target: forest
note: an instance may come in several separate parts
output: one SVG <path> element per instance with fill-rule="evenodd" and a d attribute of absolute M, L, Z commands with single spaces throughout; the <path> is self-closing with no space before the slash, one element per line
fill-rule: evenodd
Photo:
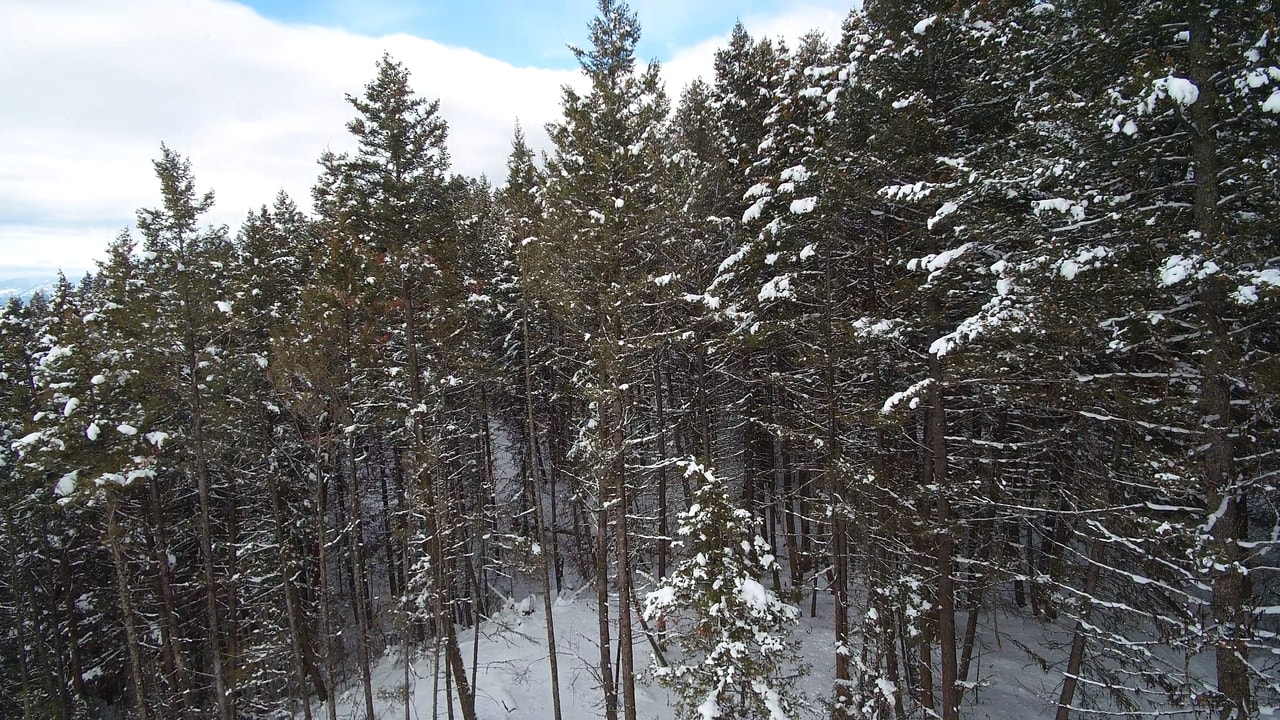
<path fill-rule="evenodd" d="M 601 0 L 576 53 L 585 84 L 564 90 L 547 151 L 534 152 L 517 125 L 501 184 L 452 173 L 440 103 L 414 93 L 409 69 L 386 55 L 349 99 L 354 152 L 321 154 L 309 211 L 282 193 L 231 229 L 204 220 L 214 201 L 180 151 L 162 144 L 154 166 L 161 195 L 112 242 L 94 272 L 0 311 L 0 716 L 25 720 L 447 717 L 905 720 L 909 718 L 1262 718 L 1280 715 L 1280 54 L 1271 0 L 865 0 L 831 41 L 816 33 L 789 44 L 734 28 L 709 77 L 669 96 L 656 65 L 635 58 L 641 23 L 623 0 Z M 538 707 L 494 713 L 478 647 L 513 607 L 533 619 L 521 631 L 541 654 Z M 996 708 L 980 666 L 998 653 L 1026 675 L 1003 680 L 1021 699 Z M 557 650 L 569 610 L 582 644 Z"/>

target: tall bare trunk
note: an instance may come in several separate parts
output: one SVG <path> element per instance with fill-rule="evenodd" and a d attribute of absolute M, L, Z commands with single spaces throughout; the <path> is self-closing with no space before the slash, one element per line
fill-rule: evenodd
<path fill-rule="evenodd" d="M 540 570 L 543 587 L 543 598 L 553 715 L 554 720 L 562 720 L 558 659 L 555 632 L 551 579 L 552 571 L 549 549 L 555 546 L 548 543 L 540 493 L 534 492 L 535 519 L 539 541 L 542 546 Z M 535 417 L 530 346 L 531 340 L 528 318 L 530 310 L 526 289 L 522 289 L 521 300 L 521 323 L 523 354 L 523 375 L 525 398 L 525 431 L 527 454 L 527 473 L 530 483 L 536 485 L 539 452 L 538 433 Z M 526 258 L 522 251 L 522 277 L 527 279 L 529 271 Z M 554 527 L 551 539 L 554 543 Z"/>
<path fill-rule="evenodd" d="M 123 534 L 117 520 L 117 499 L 114 491 L 108 491 L 106 503 L 107 541 L 111 551 L 117 580 L 117 589 L 123 623 L 129 650 L 130 670 L 137 700 L 139 720 L 151 720 L 152 716 L 147 700 L 141 652 L 141 639 L 136 627 L 128 571 L 121 544 Z"/>
<path fill-rule="evenodd" d="M 1248 664 L 1246 593 L 1239 543 L 1240 511 L 1239 492 L 1236 488 L 1228 348 L 1234 345 L 1222 321 L 1227 301 L 1221 278 L 1213 274 L 1202 281 L 1201 314 L 1207 326 L 1208 350 L 1203 356 L 1201 371 L 1203 378 L 1203 412 L 1207 425 L 1208 442 L 1204 466 L 1206 514 L 1218 518 L 1207 523 L 1215 552 L 1212 591 L 1211 610 L 1220 634 L 1216 645 L 1217 685 L 1224 702 L 1219 714 L 1223 718 L 1246 718 L 1253 709 Z M 1206 247 L 1217 247 L 1222 239 L 1217 137 L 1217 96 L 1210 47 L 1213 23 L 1204 4 L 1196 3 L 1191 14 L 1189 52 L 1191 81 L 1200 89 L 1199 99 L 1189 109 L 1193 126 L 1191 154 L 1194 173 L 1193 212 L 1196 225 Z"/>
<path fill-rule="evenodd" d="M 356 623 L 356 638 L 360 677 L 363 691 L 366 716 L 366 720 L 374 720 L 373 692 L 370 666 L 371 662 L 369 642 L 369 616 L 364 552 L 362 503 L 360 493 L 359 473 L 356 460 L 357 444 L 352 440 L 347 446 L 348 476 L 347 486 L 350 491 L 350 523 L 348 527 L 351 574 L 353 591 L 352 608 Z"/>
<path fill-rule="evenodd" d="M 930 355 L 930 363 L 935 382 L 930 413 L 930 447 L 933 466 L 933 482 L 937 488 L 936 513 L 936 567 L 938 574 L 937 598 L 938 636 L 941 676 L 942 720 L 959 720 L 959 695 L 956 636 L 954 573 L 954 536 L 952 526 L 952 514 L 947 483 L 948 458 L 945 439 L 946 429 L 946 416 L 942 390 L 940 360 L 934 355 Z"/>
<path fill-rule="evenodd" d="M 1082 667 L 1086 645 L 1085 628 L 1090 619 L 1092 606 L 1092 596 L 1096 589 L 1100 573 L 1101 563 L 1105 550 L 1105 543 L 1095 540 L 1090 554 L 1088 567 L 1082 593 L 1082 599 L 1079 619 L 1076 625 L 1067 666 L 1054 720 L 1070 720 L 1071 707 Z"/>

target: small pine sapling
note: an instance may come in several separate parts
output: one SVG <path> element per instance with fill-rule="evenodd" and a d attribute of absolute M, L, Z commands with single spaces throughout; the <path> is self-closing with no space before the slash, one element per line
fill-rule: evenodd
<path fill-rule="evenodd" d="M 783 720 L 794 717 L 794 682 L 797 654 L 789 629 L 798 619 L 800 610 L 782 600 L 758 580 L 778 566 L 766 541 L 757 534 L 751 514 L 733 505 L 723 483 L 711 470 L 691 460 L 682 462 L 686 475 L 699 480 L 691 509 L 679 515 L 678 540 L 672 547 L 683 549 L 684 558 L 646 599 L 643 617 L 659 626 L 663 641 L 671 641 L 682 651 L 678 658 L 652 672 L 658 682 L 678 695 L 678 717 L 691 720 L 711 720 L 715 718 L 765 718 Z"/>

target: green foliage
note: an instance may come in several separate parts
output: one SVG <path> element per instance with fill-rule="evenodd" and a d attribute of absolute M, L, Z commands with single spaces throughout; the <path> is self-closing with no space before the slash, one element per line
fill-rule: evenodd
<path fill-rule="evenodd" d="M 681 649 L 680 658 L 653 670 L 656 679 L 679 696 L 681 718 L 767 718 L 779 720 L 794 716 L 796 646 L 789 633 L 799 617 L 799 609 L 782 601 L 759 580 L 778 568 L 768 544 L 757 534 L 752 514 L 733 505 L 724 482 L 694 460 L 682 462 L 685 474 L 698 484 L 690 509 L 680 514 L 676 546 L 683 556 L 669 577 L 661 579 L 657 590 L 648 594 L 643 614 L 648 621 L 657 623 L 663 641 L 672 641 Z"/>

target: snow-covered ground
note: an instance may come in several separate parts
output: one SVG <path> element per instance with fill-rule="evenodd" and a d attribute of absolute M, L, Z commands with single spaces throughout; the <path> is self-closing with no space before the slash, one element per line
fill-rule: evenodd
<path fill-rule="evenodd" d="M 476 710 L 478 720 L 551 720 L 553 716 L 541 597 L 528 597 L 513 603 L 479 628 L 476 679 Z M 1049 638 L 1042 623 L 1002 613 L 995 628 L 989 616 L 983 618 L 980 646 L 975 652 L 973 679 L 978 686 L 967 693 L 962 716 L 979 720 L 1052 718 L 1060 673 L 1053 670 L 1046 672 L 1025 648 L 1044 648 L 1046 640 L 1070 640 L 1064 627 L 1048 630 L 1057 637 Z M 593 591 L 589 589 L 562 596 L 554 605 L 558 649 L 563 719 L 574 720 L 604 717 L 596 669 L 598 659 L 597 618 Z M 805 665 L 799 687 L 808 700 L 801 704 L 802 717 L 821 717 L 830 690 L 834 655 L 827 603 L 819 601 L 817 618 L 808 617 L 809 599 L 802 604 L 805 611 L 794 632 Z M 415 658 L 411 670 L 411 718 L 447 718 L 444 672 L 434 681 L 435 659 L 429 649 Z M 402 655 L 393 647 L 374 666 L 375 713 L 378 720 L 404 718 Z M 673 697 L 646 677 L 637 687 L 638 713 L 644 720 L 670 720 L 674 718 Z M 338 716 L 344 720 L 364 720 L 364 695 L 357 681 L 341 690 Z M 649 645 L 636 626 L 635 653 L 639 669 L 651 663 Z M 470 671 L 476 636 L 471 629 L 460 634 L 461 653 Z M 323 707 L 316 705 L 316 717 L 324 717 Z"/>

